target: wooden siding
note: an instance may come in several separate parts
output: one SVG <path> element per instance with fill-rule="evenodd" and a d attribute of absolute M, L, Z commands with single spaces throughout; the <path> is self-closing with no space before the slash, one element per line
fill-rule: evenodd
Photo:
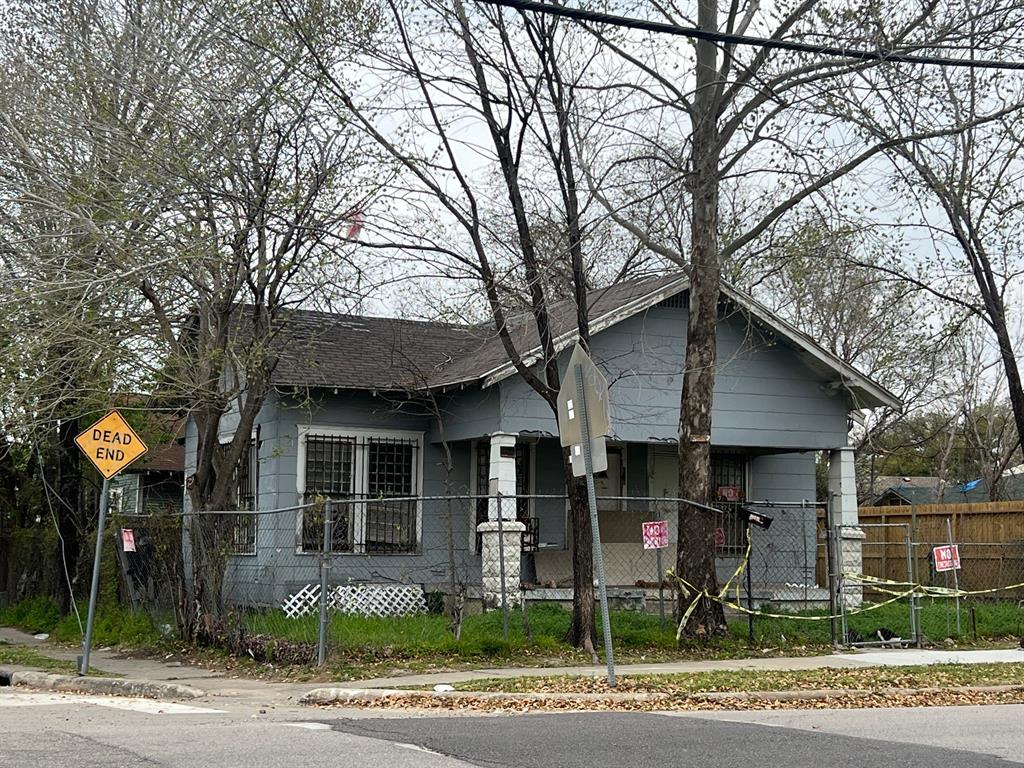
<path fill-rule="evenodd" d="M 734 315 L 718 323 L 719 362 L 712 419 L 712 441 L 715 445 L 788 449 L 824 449 L 846 445 L 849 404 L 845 396 L 805 365 L 794 350 L 751 329 L 742 316 Z M 595 335 L 592 340 L 593 355 L 610 382 L 612 429 L 619 439 L 630 442 L 646 442 L 676 437 L 686 334 L 686 310 L 658 306 Z M 518 376 L 501 381 L 500 423 L 502 431 L 530 430 L 557 434 L 557 428 L 549 407 Z M 564 372 L 570 350 L 559 357 Z"/>

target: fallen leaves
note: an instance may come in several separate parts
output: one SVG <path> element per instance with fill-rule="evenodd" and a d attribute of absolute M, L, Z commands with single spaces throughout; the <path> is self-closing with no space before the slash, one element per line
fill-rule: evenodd
<path fill-rule="evenodd" d="M 570 711 L 632 711 L 643 712 L 737 710 L 855 709 L 870 708 L 955 706 L 1007 704 L 1024 704 L 1024 687 L 1017 687 L 1012 690 L 987 691 L 983 690 L 957 690 L 898 692 L 885 690 L 853 692 L 820 698 L 772 699 L 754 699 L 738 697 L 706 698 L 696 695 L 679 696 L 661 700 L 583 699 L 562 698 L 534 699 L 432 696 L 428 694 L 390 697 L 369 701 L 350 701 L 344 706 L 364 709 L 416 709 L 476 713 L 513 714 L 535 712 Z"/>
<path fill-rule="evenodd" d="M 964 686 L 1024 685 L 1024 664 L 1001 663 L 997 664 L 952 664 L 897 667 L 866 667 L 860 668 L 826 667 L 802 670 L 773 670 L 755 669 L 719 670 L 679 674 L 626 675 L 620 678 L 614 692 L 639 693 L 661 693 L 676 695 L 715 692 L 822 690 L 872 691 L 886 689 L 953 688 Z M 475 680 L 455 685 L 458 690 L 514 693 L 583 693 L 590 694 L 611 692 L 604 677 L 586 676 L 525 676 L 521 677 Z"/>

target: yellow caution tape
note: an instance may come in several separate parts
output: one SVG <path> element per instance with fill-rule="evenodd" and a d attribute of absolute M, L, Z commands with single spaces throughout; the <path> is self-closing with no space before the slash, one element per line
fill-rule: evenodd
<path fill-rule="evenodd" d="M 842 578 L 846 580 L 872 586 L 876 591 L 892 593 L 881 586 L 910 586 L 915 594 L 932 597 L 964 597 L 1008 591 L 1019 589 L 1024 589 L 1024 583 L 1014 584 L 981 590 L 968 590 L 895 581 L 871 576 L 865 574 L 843 573 Z"/>
<path fill-rule="evenodd" d="M 681 616 L 676 634 L 677 641 L 681 638 L 683 630 L 701 600 L 706 599 L 745 614 L 773 618 L 801 621 L 829 621 L 847 616 L 870 612 L 912 596 L 921 596 L 937 598 L 953 598 L 995 593 L 1024 588 L 1024 583 L 1015 584 L 982 590 L 953 589 L 885 579 L 864 574 L 844 573 L 840 575 L 843 580 L 871 586 L 872 590 L 893 596 L 885 601 L 851 608 L 838 615 L 801 616 L 793 614 L 773 613 L 745 607 L 741 604 L 740 577 L 748 567 L 752 548 L 752 542 L 748 529 L 746 551 L 738 566 L 716 595 L 705 589 L 698 589 L 670 569 L 665 576 L 676 579 L 683 598 L 693 598 Z M 728 591 L 735 581 L 735 601 L 727 600 Z M 901 590 L 886 587 L 906 588 Z"/>

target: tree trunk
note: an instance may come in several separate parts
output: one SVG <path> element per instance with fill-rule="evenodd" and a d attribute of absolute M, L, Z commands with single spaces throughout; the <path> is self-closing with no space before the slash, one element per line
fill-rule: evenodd
<path fill-rule="evenodd" d="M 697 41 L 697 90 L 694 104 L 692 152 L 692 222 L 690 268 L 690 295 L 679 426 L 679 497 L 706 504 L 709 500 L 709 482 L 711 415 L 716 361 L 716 332 L 720 279 L 719 248 L 717 228 L 719 154 L 714 90 L 717 79 L 715 46 L 711 42 Z M 714 535 L 718 514 L 680 501 L 679 510 L 676 572 L 680 579 L 677 621 L 681 619 L 697 595 L 703 592 L 717 593 Z M 701 597 L 683 629 L 687 635 L 705 637 L 725 632 L 724 609 L 719 603 Z M 717 30 L 717 0 L 699 0 L 698 23 L 702 29 Z"/>
<path fill-rule="evenodd" d="M 203 644 L 217 644 L 223 640 L 227 632 L 224 586 L 229 551 L 230 517 L 223 515 L 191 515 L 189 529 L 189 541 L 191 546 L 192 598 L 186 617 L 188 635 Z M 190 500 L 194 510 L 203 509 L 200 494 L 190 493 Z"/>
<path fill-rule="evenodd" d="M 597 643 L 595 620 L 595 604 L 592 531 L 585 483 L 573 476 L 569 462 L 568 448 L 563 453 L 563 463 L 567 493 L 569 499 L 571 544 L 573 561 L 573 606 L 571 622 L 565 640 L 569 644 L 587 651 L 595 660 Z"/>
<path fill-rule="evenodd" d="M 236 508 L 233 489 L 235 463 L 229 459 L 233 454 L 230 444 L 220 445 L 215 426 L 220 420 L 206 415 L 197 419 L 197 431 L 200 437 L 197 453 L 197 464 L 200 470 L 192 477 L 193 483 L 188 492 L 193 512 L 190 517 L 189 538 L 191 548 L 192 594 L 187 619 L 186 631 L 194 639 L 207 644 L 217 644 L 224 639 L 227 629 L 226 620 L 227 616 L 224 586 L 230 550 L 230 537 L 234 522 L 231 516 L 222 514 L 195 514 L 210 510 L 219 511 Z M 247 435 L 251 432 L 251 419 L 242 419 L 236 429 Z M 204 434 L 208 436 L 208 440 L 201 439 Z"/>
<path fill-rule="evenodd" d="M 992 297 L 998 301 L 995 312 L 989 309 L 993 326 L 999 346 L 1000 355 L 1006 376 L 1007 386 L 1017 434 L 1017 440 L 1019 444 L 1024 445 L 1024 387 L 1022 383 L 1021 376 L 1007 327 L 1004 308 L 999 297 Z"/>

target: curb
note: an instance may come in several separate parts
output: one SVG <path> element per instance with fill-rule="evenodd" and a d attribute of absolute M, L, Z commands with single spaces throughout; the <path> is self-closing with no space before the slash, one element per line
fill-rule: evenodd
<path fill-rule="evenodd" d="M 163 699 L 192 699 L 201 698 L 206 695 L 204 691 L 188 686 L 172 683 L 144 680 L 136 680 L 117 678 L 87 677 L 53 674 L 36 671 L 16 671 L 0 669 L 0 685 L 19 686 L 53 691 Z"/>
<path fill-rule="evenodd" d="M 451 701 L 466 700 L 539 702 L 545 701 L 655 702 L 672 700 L 714 702 L 821 701 L 842 698 L 870 698 L 878 696 L 907 696 L 949 693 L 966 694 L 997 694 L 1024 691 L 1024 685 L 997 685 L 993 686 L 969 686 L 938 688 L 887 688 L 871 690 L 854 690 L 830 689 L 770 691 L 693 693 L 679 696 L 663 693 L 540 693 L 533 692 L 517 693 L 459 691 L 438 692 L 427 690 L 336 688 L 332 687 L 311 690 L 299 700 L 300 704 L 314 706 L 401 700 L 421 701 L 425 698 Z"/>
<path fill-rule="evenodd" d="M 709 692 L 697 694 L 689 694 L 686 698 L 693 700 L 754 702 L 775 701 L 820 701 L 839 698 L 870 698 L 878 696 L 902 696 L 952 694 L 997 694 L 1024 691 L 1024 685 L 1008 684 L 991 686 L 967 686 L 912 688 L 883 688 L 871 690 L 855 689 L 829 689 L 743 692 Z"/>
<path fill-rule="evenodd" d="M 664 701 L 670 698 L 670 694 L 660 693 L 562 693 L 558 692 L 546 693 L 527 692 L 515 693 L 459 691 L 438 692 L 429 690 L 336 688 L 318 688 L 309 692 L 299 699 L 299 703 L 305 705 L 321 705 L 401 699 L 419 700 L 425 697 L 446 700 L 463 700 L 468 699 L 502 701 L 512 700 L 525 701 L 608 701 L 615 702 L 638 701 Z"/>

